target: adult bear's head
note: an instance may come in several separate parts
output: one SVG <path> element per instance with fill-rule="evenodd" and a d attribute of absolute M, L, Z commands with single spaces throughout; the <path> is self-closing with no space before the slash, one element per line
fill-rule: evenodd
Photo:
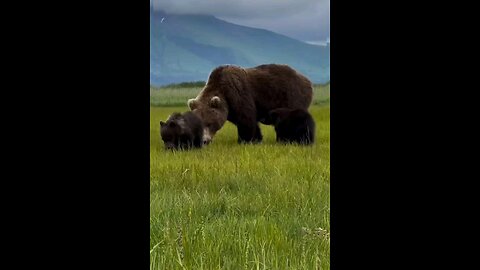
<path fill-rule="evenodd" d="M 195 99 L 188 100 L 188 105 L 193 112 L 202 120 L 204 128 L 203 142 L 207 145 L 212 139 L 218 130 L 222 128 L 226 121 L 228 116 L 232 100 L 238 100 L 239 97 L 231 96 L 232 95 L 239 91 L 237 90 L 243 88 L 242 84 L 247 80 L 247 75 L 245 70 L 240 67 L 232 65 L 223 65 L 214 69 L 210 74 L 207 83 Z M 241 108 L 235 108 L 236 111 Z"/>
<path fill-rule="evenodd" d="M 212 96 L 200 96 L 195 99 L 188 99 L 188 105 L 193 112 L 202 120 L 204 128 L 203 139 L 204 144 L 210 143 L 212 139 L 218 130 L 222 128 L 227 119 L 228 111 L 228 107 L 224 98 L 216 95 Z"/>

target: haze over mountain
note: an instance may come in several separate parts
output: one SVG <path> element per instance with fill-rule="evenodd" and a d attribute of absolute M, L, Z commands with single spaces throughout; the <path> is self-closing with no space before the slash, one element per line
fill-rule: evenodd
<path fill-rule="evenodd" d="M 150 16 L 150 83 L 157 86 L 188 81 L 206 81 L 211 70 L 217 66 L 224 64 L 233 64 L 245 67 L 252 67 L 257 65 L 270 63 L 287 64 L 300 71 L 316 83 L 324 83 L 330 80 L 330 47 L 310 44 L 266 30 L 242 26 L 230 23 L 208 15 L 184 15 L 168 14 L 162 11 L 151 11 Z"/>

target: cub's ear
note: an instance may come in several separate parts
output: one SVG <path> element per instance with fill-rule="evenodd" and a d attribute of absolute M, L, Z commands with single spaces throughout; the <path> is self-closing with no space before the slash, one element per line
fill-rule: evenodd
<path fill-rule="evenodd" d="M 163 127 L 165 124 L 165 122 L 161 121 L 160 122 L 161 127 Z"/>
<path fill-rule="evenodd" d="M 219 108 L 221 104 L 221 99 L 217 96 L 213 96 L 210 101 L 210 106 L 214 108 Z"/>
<path fill-rule="evenodd" d="M 189 110 L 193 110 L 197 108 L 198 107 L 198 103 L 196 99 L 189 99 L 187 103 L 189 108 L 191 109 Z"/>

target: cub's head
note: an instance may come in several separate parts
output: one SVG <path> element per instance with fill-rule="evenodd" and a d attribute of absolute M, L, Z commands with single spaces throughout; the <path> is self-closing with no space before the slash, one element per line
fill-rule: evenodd
<path fill-rule="evenodd" d="M 209 98 L 192 99 L 188 100 L 188 105 L 191 110 L 202 120 L 204 126 L 203 139 L 203 143 L 206 144 L 210 143 L 217 131 L 222 128 L 227 119 L 228 112 L 228 108 L 225 100 L 224 100 L 218 96 L 214 96 Z"/>
<path fill-rule="evenodd" d="M 180 138 L 184 134 L 187 127 L 186 126 L 185 120 L 180 113 L 173 113 L 166 122 L 160 121 L 160 132 L 162 140 L 164 141 L 165 149 L 178 149 L 182 146 Z"/>

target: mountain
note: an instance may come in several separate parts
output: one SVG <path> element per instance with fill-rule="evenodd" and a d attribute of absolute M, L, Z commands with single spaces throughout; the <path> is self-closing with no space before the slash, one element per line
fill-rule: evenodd
<path fill-rule="evenodd" d="M 157 86 L 187 81 L 206 81 L 211 70 L 216 67 L 223 64 L 233 64 L 245 67 L 252 67 L 257 65 L 270 63 L 287 64 L 304 74 L 315 83 L 324 83 L 330 80 L 330 45 L 325 46 L 313 45 L 266 30 L 242 26 L 230 23 L 209 15 L 180 15 L 170 14 L 160 11 L 151 11 L 150 16 L 150 83 Z"/>

